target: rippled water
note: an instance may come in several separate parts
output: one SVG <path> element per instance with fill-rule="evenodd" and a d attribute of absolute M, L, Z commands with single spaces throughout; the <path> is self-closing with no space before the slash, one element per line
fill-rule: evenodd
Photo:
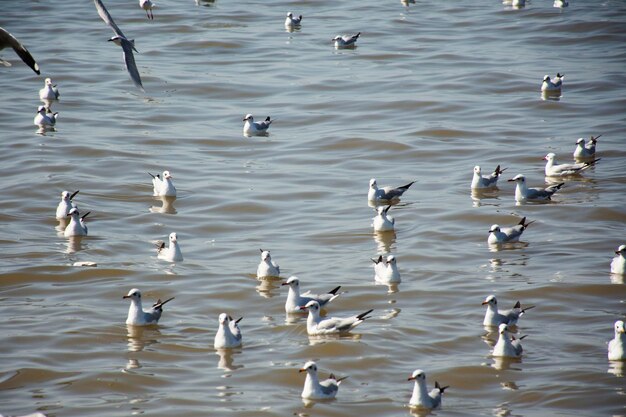
<path fill-rule="evenodd" d="M 52 416 L 203 415 L 407 415 L 412 384 L 406 380 L 415 368 L 425 369 L 430 387 L 436 380 L 448 386 L 440 415 L 474 416 L 626 415 L 623 364 L 609 364 L 605 352 L 614 321 L 625 316 L 623 278 L 608 274 L 614 249 L 625 241 L 624 144 L 626 5 L 620 1 L 574 1 L 563 11 L 536 0 L 520 11 L 496 1 L 330 2 L 159 1 L 151 22 L 134 1 L 104 1 L 120 28 L 137 43 L 136 58 L 147 94 L 135 89 L 123 68 L 120 49 L 106 41 L 113 33 L 99 18 L 91 1 L 0 1 L 0 25 L 15 34 L 38 59 L 43 77 L 37 77 L 8 49 L 1 52 L 14 66 L 0 69 L 3 103 L 0 113 L 3 178 L 0 299 L 0 413 L 17 414 L 41 410 Z M 345 293 L 327 309 L 331 315 L 347 315 L 375 308 L 373 316 L 350 337 L 325 339 L 307 338 L 303 320 L 286 321 L 283 308 L 286 292 L 279 281 L 256 281 L 259 248 L 270 249 L 284 276 L 299 275 L 303 288 L 322 292 L 340 284 Z M 488 172 L 500 163 L 511 176 L 524 172 L 532 186 L 544 183 L 542 158 L 548 151 L 569 162 L 576 138 L 599 134 L 599 164 L 583 177 L 569 179 L 552 203 L 515 206 L 511 183 L 502 182 L 498 191 L 472 197 L 469 187 L 474 164 Z M 523 360 L 503 363 L 489 357 L 495 337 L 482 327 L 482 300 L 492 292 L 506 308 L 517 301 L 538 306 L 519 322 L 518 333 L 527 335 Z M 391 212 L 396 218 L 396 236 L 376 237 L 370 227 L 373 211 L 366 203 L 367 184 L 372 176 L 383 186 L 418 180 Z M 335 401 L 305 407 L 300 398 L 304 376 L 296 371 L 307 359 L 317 360 L 323 374 L 349 375 Z M 61 190 L 79 190 L 79 208 L 90 212 L 88 237 L 73 243 L 58 235 L 54 213 Z M 158 328 L 127 329 L 124 323 L 128 306 L 121 297 L 133 286 L 141 289 L 146 300 L 173 296 Z M 61 91 L 57 131 L 41 136 L 32 125 L 44 76 L 51 76 Z M 243 317 L 244 347 L 221 357 L 212 347 L 219 312 Z M 534 221 L 519 244 L 494 253 L 485 245 L 490 224 L 515 224 L 522 215 Z M 394 292 L 374 282 L 370 258 L 388 252 L 396 254 L 403 281 Z M 180 196 L 165 210 L 151 195 L 150 173 L 170 169 Z M 174 266 L 157 261 L 152 243 L 176 231 L 186 260 Z M 276 119 L 267 138 L 243 138 L 241 118 L 247 113 Z M 542 100 L 538 88 L 544 74 L 566 73 L 561 100 Z M 329 40 L 338 33 L 362 32 L 357 49 L 336 51 Z M 301 30 L 288 34 L 282 25 L 287 11 L 305 15 Z M 97 262 L 97 268 L 76 268 L 73 262 Z"/>

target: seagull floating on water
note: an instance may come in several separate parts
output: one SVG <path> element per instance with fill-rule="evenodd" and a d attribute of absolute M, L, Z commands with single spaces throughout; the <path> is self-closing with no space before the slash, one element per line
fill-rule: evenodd
<path fill-rule="evenodd" d="M 562 83 L 564 76 L 559 73 L 558 72 L 553 82 L 549 75 L 545 75 L 541 87 L 541 91 L 545 93 L 556 93 L 561 92 Z"/>
<path fill-rule="evenodd" d="M 429 392 L 428 392 L 426 384 L 426 376 L 423 370 L 417 368 L 408 379 L 410 381 L 414 381 L 414 386 L 412 395 L 409 404 L 411 407 L 415 407 L 429 409 L 436 409 L 440 407 L 442 402 L 442 396 L 444 392 L 450 386 L 441 387 L 437 381 L 435 383 L 435 388 Z"/>
<path fill-rule="evenodd" d="M 58 116 L 58 112 L 52 113 L 47 113 L 47 109 L 46 106 L 39 106 L 37 112 L 36 116 L 34 117 L 33 124 L 42 127 L 54 127 L 56 124 Z"/>
<path fill-rule="evenodd" d="M 615 334 L 614 339 L 610 340 L 608 346 L 608 359 L 612 361 L 621 361 L 626 360 L 626 344 L 625 325 L 623 320 L 617 320 L 614 325 Z"/>
<path fill-rule="evenodd" d="M 482 305 L 487 305 L 487 308 L 483 322 L 483 326 L 498 326 L 501 324 L 515 325 L 520 317 L 527 311 L 535 307 L 536 306 L 530 306 L 522 309 L 521 304 L 518 300 L 512 309 L 500 311 L 497 305 L 497 298 L 493 295 L 489 295 L 482 303 Z"/>
<path fill-rule="evenodd" d="M 576 147 L 573 155 L 575 159 L 583 159 L 592 158 L 595 156 L 597 139 L 603 135 L 600 135 L 595 137 L 591 136 L 589 141 L 586 144 L 584 138 L 579 138 L 576 142 Z"/>
<path fill-rule="evenodd" d="M 285 22 L 285 26 L 289 27 L 294 26 L 300 26 L 303 16 L 301 15 L 300 14 L 298 18 L 293 17 L 293 13 L 291 12 L 290 11 L 287 15 Z"/>
<path fill-rule="evenodd" d="M 260 249 L 261 253 L 261 260 L 257 268 L 257 278 L 270 277 L 279 277 L 280 273 L 280 268 L 278 264 L 271 259 L 270 251 Z"/>
<path fill-rule="evenodd" d="M 327 293 L 323 294 L 313 294 L 310 290 L 300 295 L 300 281 L 296 276 L 292 276 L 285 282 L 281 284 L 284 286 L 289 286 L 287 298 L 285 305 L 285 311 L 288 313 L 298 313 L 303 311 L 301 307 L 307 304 L 312 301 L 316 301 L 321 308 L 332 301 L 340 295 L 338 292 L 341 286 L 336 287 Z"/>
<path fill-rule="evenodd" d="M 164 241 L 157 241 L 157 255 L 158 259 L 164 260 L 170 262 L 178 262 L 183 261 L 183 255 L 177 240 L 177 233 L 170 233 L 169 238 L 169 245 L 167 248 Z"/>
<path fill-rule="evenodd" d="M 317 373 L 318 369 L 316 363 L 312 361 L 307 361 L 299 371 L 300 373 L 307 372 L 303 390 L 301 396 L 304 399 L 316 400 L 331 399 L 335 398 L 341 382 L 348 377 L 337 378 L 331 373 L 328 379 L 320 382 Z"/>
<path fill-rule="evenodd" d="M 214 340 L 214 349 L 232 348 L 242 346 L 242 335 L 238 323 L 244 318 L 242 317 L 234 321 L 232 317 L 225 313 L 221 313 L 219 316 L 219 327 Z"/>
<path fill-rule="evenodd" d="M 558 164 L 556 161 L 556 155 L 553 153 L 549 153 L 543 158 L 547 161 L 545 167 L 545 176 L 565 176 L 581 174 L 585 170 L 594 165 L 600 160 L 600 158 L 587 162 L 583 162 L 571 164 Z"/>
<path fill-rule="evenodd" d="M 373 263 L 374 261 L 375 279 L 376 281 L 387 284 L 396 283 L 400 283 L 401 279 L 400 274 L 397 267 L 395 255 L 388 255 L 385 261 L 383 261 L 383 256 L 381 255 L 377 258 L 372 258 Z"/>
<path fill-rule="evenodd" d="M 262 136 L 267 134 L 272 121 L 269 115 L 264 121 L 260 122 L 254 122 L 253 114 L 247 114 L 242 121 L 244 121 L 243 134 L 246 136 Z"/>
<path fill-rule="evenodd" d="M 518 358 L 522 355 L 523 349 L 521 344 L 521 340 L 526 336 L 522 336 L 519 340 L 509 335 L 509 329 L 507 324 L 503 323 L 499 325 L 499 337 L 497 342 L 493 349 L 492 355 L 495 357 L 499 357 Z"/>
<path fill-rule="evenodd" d="M 28 50 L 10 33 L 4 29 L 5 28 L 0 27 L 0 50 L 10 46 L 22 60 L 26 64 L 37 74 L 40 75 L 40 69 L 37 63 Z M 11 64 L 4 60 L 0 59 L 0 64 L 7 66 L 11 66 Z"/>
<path fill-rule="evenodd" d="M 615 252 L 616 256 L 612 259 L 611 264 L 611 273 L 625 275 L 626 273 L 626 245 L 620 245 Z"/>
<path fill-rule="evenodd" d="M 369 201 L 374 202 L 398 200 L 402 196 L 404 192 L 408 190 L 415 181 L 413 181 L 405 185 L 398 187 L 393 187 L 389 186 L 381 188 L 378 188 L 376 179 L 372 178 L 369 183 L 368 198 Z"/>
<path fill-rule="evenodd" d="M 159 174 L 155 175 L 148 173 L 152 178 L 153 188 L 153 195 L 155 196 L 176 197 L 177 191 L 172 181 L 172 177 L 169 171 L 165 170 L 162 174 L 162 178 Z"/>
<path fill-rule="evenodd" d="M 376 209 L 378 215 L 374 217 L 372 226 L 374 227 L 374 231 L 379 232 L 393 231 L 395 227 L 395 220 L 392 216 L 388 216 L 387 213 L 391 207 L 391 205 L 385 207 L 381 206 Z"/>
<path fill-rule="evenodd" d="M 61 200 L 58 205 L 56 211 L 56 219 L 65 219 L 68 215 L 71 209 L 75 206 L 72 200 L 79 192 L 78 190 L 71 194 L 67 191 L 63 191 L 61 194 Z"/>
<path fill-rule="evenodd" d="M 39 92 L 39 96 L 42 101 L 46 101 L 57 100 L 59 99 L 60 95 L 57 85 L 53 85 L 51 78 L 46 78 L 44 86 Z"/>
<path fill-rule="evenodd" d="M 163 305 L 175 298 L 173 297 L 162 302 L 159 298 L 149 310 L 143 310 L 142 306 L 141 293 L 138 289 L 134 288 L 129 291 L 127 295 L 123 296 L 124 299 L 130 299 L 131 301 L 126 322 L 127 325 L 142 326 L 157 324 L 163 312 Z"/>
<path fill-rule="evenodd" d="M 347 333 L 363 322 L 373 310 L 373 308 L 361 314 L 345 318 L 326 317 L 324 318 L 320 317 L 320 306 L 318 302 L 314 300 L 308 302 L 305 306 L 300 306 L 300 309 L 306 309 L 309 313 L 307 319 L 307 333 L 310 335 L 317 335 L 338 334 Z"/>
<path fill-rule="evenodd" d="M 518 202 L 525 202 L 529 200 L 551 200 L 551 196 L 557 192 L 565 183 L 561 183 L 544 188 L 531 188 L 527 187 L 525 175 L 519 174 L 507 181 L 512 182 L 516 182 L 515 199 Z"/>
<path fill-rule="evenodd" d="M 104 5 L 101 0 L 94 0 L 97 11 L 99 15 L 106 24 L 111 27 L 115 34 L 116 35 L 108 39 L 123 49 L 123 56 L 126 68 L 134 84 L 144 92 L 139 72 L 136 65 L 133 53 L 133 50 L 138 52 L 134 45 L 134 40 L 129 40 L 118 27 Z"/>
<path fill-rule="evenodd" d="M 64 231 L 64 237 L 81 236 L 86 236 L 88 233 L 88 229 L 84 219 L 91 213 L 89 211 L 81 217 L 78 210 L 76 207 L 72 207 L 68 212 L 67 216 L 71 217 L 70 223 L 67 226 Z"/>
<path fill-rule="evenodd" d="M 362 32 L 360 32 L 355 35 L 337 35 L 331 40 L 334 41 L 335 48 L 339 49 L 342 48 L 352 48 L 356 47 L 356 42 Z"/>
<path fill-rule="evenodd" d="M 526 218 L 525 216 L 518 224 L 512 227 L 501 227 L 496 224 L 492 225 L 489 231 L 488 244 L 495 245 L 493 244 L 509 243 L 518 242 L 522 234 L 528 226 L 535 221 L 531 221 L 525 224 Z"/>
<path fill-rule="evenodd" d="M 474 167 L 473 172 L 474 172 L 472 181 L 471 186 L 472 189 L 480 189 L 493 187 L 497 187 L 497 182 L 500 176 L 507 168 L 501 169 L 499 164 L 492 174 L 488 176 L 481 176 L 481 167 L 477 165 Z"/>
<path fill-rule="evenodd" d="M 154 18 L 152 10 L 155 5 L 151 0 L 139 0 L 139 5 L 145 12 L 146 10 L 146 14 L 149 19 L 153 20 Z"/>

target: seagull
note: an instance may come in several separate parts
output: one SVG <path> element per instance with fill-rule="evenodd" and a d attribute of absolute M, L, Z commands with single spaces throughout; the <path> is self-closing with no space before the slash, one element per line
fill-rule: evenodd
<path fill-rule="evenodd" d="M 71 217 L 70 223 L 67 226 L 64 231 L 64 237 L 81 236 L 86 236 L 88 233 L 88 229 L 84 219 L 91 213 L 89 211 L 81 217 L 78 210 L 76 207 L 72 207 L 68 212 L 67 216 Z"/>
<path fill-rule="evenodd" d="M 264 121 L 260 122 L 254 122 L 253 115 L 248 113 L 243 120 L 244 121 L 243 134 L 246 136 L 261 136 L 266 135 L 269 128 L 272 122 L 272 121 L 269 115 Z"/>
<path fill-rule="evenodd" d="M 71 194 L 67 191 L 63 191 L 61 194 L 61 200 L 57 206 L 56 215 L 56 219 L 65 219 L 68 215 L 71 209 L 75 206 L 72 200 L 79 192 L 78 190 Z"/>
<path fill-rule="evenodd" d="M 576 148 L 573 154 L 575 159 L 581 159 L 592 158 L 595 156 L 597 139 L 603 135 L 600 135 L 595 137 L 591 136 L 589 141 L 585 144 L 584 138 L 579 138 L 576 142 Z"/>
<path fill-rule="evenodd" d="M 626 273 L 626 245 L 621 245 L 615 252 L 616 256 L 612 259 L 611 264 L 611 273 L 625 275 Z"/>
<path fill-rule="evenodd" d="M 388 255 L 385 261 L 383 261 L 383 257 L 381 254 L 377 259 L 373 258 L 375 273 L 375 280 L 379 282 L 386 283 L 400 283 L 401 279 L 400 274 L 397 268 L 396 259 L 394 255 Z"/>
<path fill-rule="evenodd" d="M 347 333 L 363 322 L 366 319 L 370 316 L 366 316 L 374 310 L 372 309 L 360 314 L 346 318 L 327 317 L 323 318 L 320 317 L 320 306 L 318 302 L 314 300 L 310 300 L 305 306 L 300 306 L 300 309 L 306 309 L 309 313 L 307 319 L 307 331 L 308 335 L 316 335 L 339 334 Z"/>
<path fill-rule="evenodd" d="M 472 189 L 480 189 L 493 187 L 497 187 L 497 182 L 500 176 L 507 168 L 501 169 L 499 164 L 492 174 L 488 176 L 481 176 L 481 167 L 477 165 L 474 167 L 473 172 L 474 172 L 472 181 L 471 186 Z"/>
<path fill-rule="evenodd" d="M 285 26 L 300 26 L 303 16 L 301 15 L 300 14 L 298 18 L 294 18 L 292 12 L 288 12 L 285 22 Z"/>
<path fill-rule="evenodd" d="M 525 7 L 526 3 L 526 0 L 512 0 L 512 2 L 511 3 L 514 8 L 521 8 Z"/>
<path fill-rule="evenodd" d="M 316 301 L 321 308 L 332 301 L 340 295 L 338 292 L 341 286 L 336 287 L 327 293 L 323 294 L 312 294 L 310 290 L 300 295 L 299 279 L 295 276 L 292 276 L 285 282 L 280 285 L 284 286 L 288 284 L 289 288 L 287 298 L 285 305 L 285 311 L 288 313 L 297 313 L 302 312 L 301 306 L 305 305 L 312 301 Z"/>
<path fill-rule="evenodd" d="M 157 241 L 157 258 L 170 262 L 178 262 L 183 261 L 183 256 L 181 250 L 177 241 L 177 233 L 170 233 L 169 238 L 169 245 L 166 249 L 165 242 L 161 241 Z"/>
<path fill-rule="evenodd" d="M 257 278 L 270 277 L 279 277 L 280 273 L 280 268 L 271 258 L 270 251 L 266 251 L 260 248 L 261 254 L 261 261 L 257 268 Z"/>
<path fill-rule="evenodd" d="M 52 127 L 56 124 L 58 116 L 58 112 L 52 113 L 47 113 L 47 108 L 44 106 L 39 106 L 37 112 L 36 116 L 34 117 L 33 124 L 42 127 Z"/>
<path fill-rule="evenodd" d="M 388 186 L 382 188 L 378 188 L 377 184 L 376 179 L 372 178 L 369 183 L 368 200 L 374 202 L 385 201 L 398 200 L 406 190 L 408 190 L 415 181 L 413 181 L 405 185 L 396 188 Z"/>
<path fill-rule="evenodd" d="M 101 0 L 94 0 L 95 5 L 99 15 L 105 23 L 111 27 L 115 34 L 116 35 L 108 40 L 111 41 L 122 48 L 123 52 L 123 56 L 126 68 L 134 84 L 143 91 L 145 91 L 142 85 L 141 78 L 134 59 L 133 50 L 138 52 L 134 45 L 134 40 L 129 40 L 118 27 L 104 5 Z"/>
<path fill-rule="evenodd" d="M 442 396 L 444 392 L 450 386 L 441 387 L 437 381 L 435 383 L 435 387 L 429 394 L 426 384 L 426 376 L 423 370 L 417 368 L 408 379 L 408 381 L 415 381 L 412 395 L 409 404 L 412 407 L 416 407 L 430 409 L 435 409 L 440 407 L 442 402 Z"/>
<path fill-rule="evenodd" d="M 553 82 L 549 76 L 550 75 L 545 75 L 541 86 L 541 91 L 547 93 L 552 93 L 561 92 L 562 82 L 564 75 L 557 74 Z"/>
<path fill-rule="evenodd" d="M 301 396 L 304 399 L 318 400 L 335 398 L 341 382 L 348 377 L 337 378 L 331 373 L 328 379 L 320 382 L 318 378 L 317 370 L 318 370 L 316 363 L 312 361 L 309 361 L 304 364 L 303 368 L 299 369 L 299 373 L 307 372 L 303 390 Z"/>
<path fill-rule="evenodd" d="M 378 215 L 373 218 L 373 223 L 374 231 L 377 232 L 394 231 L 395 220 L 392 216 L 387 216 L 387 213 L 391 207 L 390 205 L 386 207 L 378 207 L 377 210 Z"/>
<path fill-rule="evenodd" d="M 36 74 L 40 75 L 40 69 L 38 65 L 35 60 L 26 48 L 10 33 L 4 29 L 5 28 L 0 27 L 0 50 L 10 46 L 17 54 L 21 58 L 23 62 L 29 66 Z M 4 60 L 0 59 L 0 63 L 6 66 L 10 66 L 11 64 Z"/>
<path fill-rule="evenodd" d="M 154 18 L 152 10 L 155 5 L 151 0 L 139 0 L 139 5 L 145 12 L 146 10 L 147 17 L 152 20 Z"/>
<path fill-rule="evenodd" d="M 162 307 L 168 302 L 174 299 L 174 297 L 168 299 L 164 301 L 158 299 L 149 310 L 142 310 L 141 292 L 137 289 L 133 288 L 122 298 L 131 300 L 128 315 L 126 322 L 127 325 L 144 326 L 158 323 L 163 311 Z"/>
<path fill-rule="evenodd" d="M 512 227 L 501 227 L 496 224 L 492 225 L 489 231 L 488 244 L 492 245 L 496 244 L 517 242 L 527 227 L 535 221 L 531 221 L 525 224 L 526 218 L 525 216 L 518 224 Z"/>
<path fill-rule="evenodd" d="M 625 326 L 624 321 L 619 320 L 614 323 L 615 335 L 614 339 L 610 340 L 608 346 L 608 359 L 612 361 L 621 361 L 626 360 L 626 352 L 625 343 L 626 345 Z"/>
<path fill-rule="evenodd" d="M 569 4 L 568 1 L 564 0 L 554 0 L 553 7 L 557 8 L 561 8 L 568 7 Z"/>
<path fill-rule="evenodd" d="M 59 89 L 58 91 L 57 85 L 53 85 L 51 78 L 46 78 L 44 86 L 39 92 L 39 96 L 42 101 L 58 100 L 60 96 Z"/>
<path fill-rule="evenodd" d="M 547 161 L 545 167 L 545 176 L 561 176 L 576 175 L 581 173 L 585 170 L 592 166 L 600 160 L 600 158 L 591 161 L 572 164 L 558 164 L 556 161 L 556 155 L 553 153 L 548 153 L 543 159 Z"/>
<path fill-rule="evenodd" d="M 500 357 L 519 358 L 523 351 L 521 340 L 526 336 L 522 336 L 520 339 L 510 338 L 509 335 L 509 329 L 506 323 L 501 323 L 499 326 L 499 337 L 497 342 L 493 349 L 492 355 L 496 357 Z"/>
<path fill-rule="evenodd" d="M 176 197 L 177 193 L 176 189 L 172 182 L 172 177 L 169 171 L 165 170 L 162 174 L 162 179 L 159 174 L 155 175 L 148 173 L 152 178 L 153 188 L 153 195 L 155 196 Z"/>
<path fill-rule="evenodd" d="M 337 35 L 331 40 L 334 41 L 335 48 L 339 49 L 340 48 L 352 48 L 356 47 L 356 42 L 362 32 L 360 32 L 355 35 Z"/>
<path fill-rule="evenodd" d="M 518 202 L 524 202 L 528 200 L 550 200 L 552 195 L 556 193 L 565 183 L 561 183 L 547 187 L 543 189 L 539 188 L 528 188 L 526 182 L 525 175 L 519 174 L 507 181 L 512 182 L 516 182 L 515 199 Z"/>
<path fill-rule="evenodd" d="M 498 309 L 496 296 L 490 294 L 482 303 L 482 305 L 487 305 L 487 308 L 483 322 L 483 326 L 498 326 L 501 324 L 515 325 L 520 317 L 527 311 L 535 307 L 536 306 L 530 306 L 522 309 L 519 301 L 514 305 L 513 309 L 500 311 Z"/>
<path fill-rule="evenodd" d="M 232 348 L 241 346 L 242 342 L 242 335 L 238 324 L 242 319 L 243 317 L 235 320 L 230 316 L 225 313 L 221 313 L 219 316 L 219 327 L 214 340 L 214 349 Z"/>

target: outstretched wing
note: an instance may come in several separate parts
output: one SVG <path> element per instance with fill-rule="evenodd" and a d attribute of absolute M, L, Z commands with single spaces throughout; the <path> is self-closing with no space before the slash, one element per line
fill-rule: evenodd
<path fill-rule="evenodd" d="M 116 24 L 106 8 L 105 7 L 101 0 L 94 0 L 95 5 L 98 13 L 104 22 L 112 28 L 116 35 L 121 37 L 126 38 L 123 33 Z"/>

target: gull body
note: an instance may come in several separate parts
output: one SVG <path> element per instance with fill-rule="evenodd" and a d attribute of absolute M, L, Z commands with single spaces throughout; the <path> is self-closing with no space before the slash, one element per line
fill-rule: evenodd
<path fill-rule="evenodd" d="M 129 40 L 123 33 L 116 24 L 101 0 L 94 0 L 95 6 L 99 15 L 106 24 L 111 27 L 115 34 L 116 35 L 108 40 L 111 41 L 122 48 L 125 65 L 133 83 L 140 89 L 144 91 L 142 84 L 140 75 L 135 62 L 133 51 L 137 51 L 134 45 L 134 40 Z"/>
<path fill-rule="evenodd" d="M 402 186 L 398 187 L 393 187 L 389 186 L 381 188 L 378 188 L 376 179 L 372 178 L 369 183 L 368 200 L 372 202 L 388 201 L 397 200 L 401 197 L 404 192 L 410 188 L 414 181 Z"/>
<path fill-rule="evenodd" d="M 544 188 L 529 188 L 526 183 L 525 175 L 519 174 L 513 178 L 508 180 L 510 182 L 516 182 L 515 199 L 518 202 L 525 202 L 529 200 L 550 200 L 552 195 L 556 193 L 565 183 L 561 183 Z"/>
<path fill-rule="evenodd" d="M 261 260 L 257 268 L 257 278 L 270 277 L 279 277 L 280 273 L 280 268 L 278 264 L 271 259 L 270 251 L 266 251 L 260 248 L 261 254 Z"/>
<path fill-rule="evenodd" d="M 163 305 L 175 298 L 173 297 L 164 301 L 157 300 L 149 310 L 143 310 L 142 306 L 141 293 L 138 289 L 134 288 L 129 291 L 127 295 L 123 296 L 124 299 L 130 299 L 131 303 L 130 305 L 126 322 L 127 325 L 142 326 L 157 324 L 163 312 Z"/>
<path fill-rule="evenodd" d="M 60 96 L 59 90 L 58 90 L 57 86 L 52 84 L 51 78 L 46 78 L 44 83 L 44 87 L 39 91 L 39 96 L 42 101 L 58 100 Z"/>
<path fill-rule="evenodd" d="M 360 32 L 355 35 L 339 35 L 335 36 L 332 40 L 334 43 L 335 48 L 339 49 L 340 48 L 351 48 L 356 46 L 356 42 L 362 32 Z"/>
<path fill-rule="evenodd" d="M 366 316 L 374 310 L 371 309 L 361 314 L 345 318 L 328 317 L 324 318 L 320 317 L 320 304 L 316 301 L 313 300 L 308 302 L 305 306 L 300 306 L 300 308 L 308 310 L 307 325 L 307 333 L 310 335 L 322 335 L 347 333 L 363 322 L 366 319 L 370 317 Z"/>
<path fill-rule="evenodd" d="M 348 377 L 337 378 L 332 374 L 330 374 L 329 378 L 323 381 L 319 381 L 317 365 L 312 361 L 307 361 L 299 371 L 300 373 L 305 372 L 307 373 L 303 389 L 301 396 L 303 399 L 314 400 L 332 399 L 336 397 L 341 382 Z"/>
<path fill-rule="evenodd" d="M 139 0 L 139 6 L 145 11 L 148 18 L 149 19 L 154 19 L 153 13 L 152 10 L 155 5 L 155 3 L 150 0 Z"/>
<path fill-rule="evenodd" d="M 157 242 L 157 255 L 158 259 L 164 260 L 170 262 L 178 262 L 183 261 L 183 255 L 177 240 L 177 233 L 170 233 L 169 238 L 169 246 L 167 247 L 165 246 L 165 242 L 161 241 Z"/>
<path fill-rule="evenodd" d="M 80 191 L 78 190 L 71 194 L 67 191 L 63 191 L 61 194 L 61 200 L 58 205 L 56 211 L 56 219 L 65 219 L 68 215 L 70 211 L 75 205 L 72 200 L 76 195 Z"/>
<path fill-rule="evenodd" d="M 626 245 L 620 245 L 615 252 L 616 256 L 612 259 L 611 264 L 611 273 L 625 275 L 626 273 Z"/>
<path fill-rule="evenodd" d="M 507 324 L 503 323 L 499 325 L 499 337 L 497 342 L 493 349 L 492 356 L 499 357 L 518 358 L 522 355 L 523 349 L 521 344 L 520 339 L 511 338 Z"/>
<path fill-rule="evenodd" d="M 238 324 L 242 319 L 244 317 L 235 320 L 224 312 L 219 315 L 219 326 L 214 341 L 214 349 L 232 348 L 242 346 L 242 335 Z"/>
<path fill-rule="evenodd" d="M 394 255 L 388 255 L 384 262 L 381 254 L 378 259 L 373 258 L 375 274 L 375 280 L 382 283 L 388 284 L 401 282 L 401 277 L 397 267 L 396 259 Z"/>
<path fill-rule="evenodd" d="M 495 187 L 497 186 L 497 182 L 500 176 L 507 168 L 501 169 L 499 164 L 495 169 L 493 173 L 488 176 L 481 176 L 481 166 L 475 166 L 473 170 L 473 177 L 471 185 L 471 189 L 479 189 Z"/>
<path fill-rule="evenodd" d="M 5 28 L 0 27 L 0 50 L 10 46 L 22 60 L 26 64 L 37 74 L 40 75 L 40 69 L 37 63 L 28 50 L 10 33 L 4 29 Z M 6 66 L 10 66 L 10 64 L 0 58 L 0 62 Z"/>
<path fill-rule="evenodd" d="M 382 207 L 383 206 L 376 208 L 377 214 L 373 219 L 373 223 L 374 231 L 379 232 L 393 231 L 395 227 L 395 219 L 391 216 L 386 215 L 391 207 L 392 206 Z"/>
<path fill-rule="evenodd" d="M 528 310 L 533 308 L 536 306 L 530 306 L 522 309 L 520 302 L 518 300 L 511 310 L 499 310 L 496 297 L 493 295 L 489 295 L 481 304 L 488 306 L 483 321 L 483 326 L 499 326 L 500 324 L 515 325 L 520 317 Z"/>
<path fill-rule="evenodd" d="M 327 293 L 323 294 L 313 294 L 310 290 L 300 295 L 300 281 L 296 276 L 292 276 L 285 282 L 281 284 L 284 286 L 289 286 L 288 294 L 285 305 L 285 311 L 288 313 L 297 313 L 302 312 L 301 306 L 306 306 L 309 302 L 314 301 L 318 303 L 319 307 L 322 307 L 329 303 L 339 296 L 342 293 L 338 293 L 341 286 L 336 287 Z"/>
<path fill-rule="evenodd" d="M 415 407 L 429 409 L 436 409 L 440 407 L 442 402 L 442 396 L 444 392 L 450 386 L 440 387 L 439 382 L 435 382 L 435 388 L 429 392 L 428 392 L 426 384 L 426 374 L 420 369 L 416 369 L 408 379 L 410 381 L 414 381 L 414 388 L 409 403 L 410 407 Z"/>
<path fill-rule="evenodd" d="M 625 327 L 624 321 L 619 320 L 615 322 L 614 327 L 615 334 L 613 339 L 609 341 L 608 348 L 608 359 L 612 361 L 621 361 L 626 360 L 626 342 Z"/>
<path fill-rule="evenodd" d="M 573 155 L 575 159 L 583 159 L 594 158 L 596 151 L 596 146 L 598 138 L 603 135 L 600 135 L 595 137 L 591 136 L 588 142 L 586 144 L 584 138 L 579 138 L 576 142 L 576 147 Z"/>
<path fill-rule="evenodd" d="M 33 124 L 42 127 L 54 127 L 57 121 L 58 112 L 52 113 L 47 113 L 47 108 L 44 106 L 39 106 L 37 112 L 36 116 L 34 117 Z"/>
<path fill-rule="evenodd" d="M 152 178 L 153 188 L 153 195 L 155 196 L 176 197 L 177 191 L 172 181 L 173 178 L 168 170 L 162 172 L 162 178 L 159 174 L 155 175 L 148 173 Z"/>
<path fill-rule="evenodd" d="M 243 134 L 246 136 L 261 136 L 266 134 L 272 122 L 272 121 L 269 115 L 264 121 L 260 122 L 255 122 L 252 114 L 247 114 L 242 121 L 244 121 Z"/>
<path fill-rule="evenodd" d="M 303 17 L 304 16 L 300 15 L 296 19 L 290 11 L 287 15 L 285 22 L 285 26 L 290 27 L 296 26 L 300 26 Z"/>
<path fill-rule="evenodd" d="M 86 236 L 88 233 L 88 229 L 84 219 L 91 213 L 89 211 L 81 217 L 77 208 L 73 206 L 68 213 L 67 216 L 71 217 L 70 223 L 67 226 L 64 231 L 64 237 L 81 236 Z"/>
<path fill-rule="evenodd" d="M 597 163 L 600 159 L 595 159 L 591 161 L 587 162 L 583 162 L 571 164 L 558 164 L 556 160 L 556 155 L 553 153 L 549 153 L 543 158 L 547 161 L 545 167 L 545 176 L 563 176 L 576 175 L 581 173 L 585 170 Z"/>
<path fill-rule="evenodd" d="M 518 242 L 520 237 L 528 226 L 534 222 L 534 221 L 529 222 L 525 224 L 526 218 L 525 216 L 518 224 L 512 227 L 501 227 L 496 224 L 492 225 L 489 231 L 488 244 L 496 244 Z"/>
<path fill-rule="evenodd" d="M 553 82 L 549 76 L 550 75 L 545 75 L 541 86 L 541 91 L 547 93 L 555 93 L 560 92 L 562 87 L 562 83 L 564 76 L 557 73 L 557 74 Z"/>

